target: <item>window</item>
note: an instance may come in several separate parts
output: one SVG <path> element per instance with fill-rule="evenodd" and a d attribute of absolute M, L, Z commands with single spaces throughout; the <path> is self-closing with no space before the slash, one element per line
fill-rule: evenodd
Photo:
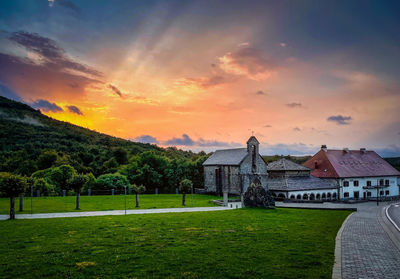
<path fill-rule="evenodd" d="M 344 192 L 344 198 L 348 198 L 349 196 L 349 192 Z"/>
<path fill-rule="evenodd" d="M 384 191 L 380 191 L 380 196 L 383 196 L 384 195 Z"/>
<path fill-rule="evenodd" d="M 385 193 L 386 196 L 388 196 L 390 192 L 388 191 L 390 190 L 386 190 Z"/>
<path fill-rule="evenodd" d="M 385 185 L 388 186 L 389 186 L 390 183 L 389 180 L 385 180 Z"/>
<path fill-rule="evenodd" d="M 357 187 L 358 185 L 359 187 L 359 182 L 360 181 L 357 180 L 353 181 L 353 186 Z"/>
<path fill-rule="evenodd" d="M 344 181 L 343 184 L 344 187 L 348 187 L 349 186 L 349 182 L 348 181 Z"/>
<path fill-rule="evenodd" d="M 367 186 L 371 186 L 371 181 L 367 181 Z"/>
<path fill-rule="evenodd" d="M 354 191 L 353 195 L 354 197 L 354 199 L 359 199 L 359 191 Z"/>
<path fill-rule="evenodd" d="M 384 185 L 384 180 L 382 179 L 379 180 L 379 185 L 382 186 Z"/>
<path fill-rule="evenodd" d="M 367 197 L 371 197 L 371 192 L 367 192 Z"/>

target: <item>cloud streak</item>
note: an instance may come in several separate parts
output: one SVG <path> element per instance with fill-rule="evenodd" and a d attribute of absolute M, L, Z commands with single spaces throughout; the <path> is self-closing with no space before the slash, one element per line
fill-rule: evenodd
<path fill-rule="evenodd" d="M 73 105 L 68 105 L 70 106 L 67 106 L 68 111 L 72 113 L 74 113 L 78 115 L 83 115 L 82 111 L 77 107 Z"/>
<path fill-rule="evenodd" d="M 108 87 L 117 95 L 122 98 L 123 95 L 121 91 L 115 86 L 111 84 L 109 84 Z"/>

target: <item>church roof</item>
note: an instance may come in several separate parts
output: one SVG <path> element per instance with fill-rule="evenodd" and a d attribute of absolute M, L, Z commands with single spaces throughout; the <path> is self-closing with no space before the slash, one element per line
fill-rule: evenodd
<path fill-rule="evenodd" d="M 267 169 L 267 171 L 310 171 L 310 169 L 306 167 L 293 162 L 284 158 L 279 159 L 268 164 Z"/>
<path fill-rule="evenodd" d="M 335 181 L 330 180 L 322 179 L 312 176 L 293 176 L 295 177 L 272 178 L 268 178 L 268 186 L 269 190 L 286 191 L 314 190 L 328 189 L 332 189 L 336 188 Z"/>
<path fill-rule="evenodd" d="M 244 158 L 248 155 L 247 148 L 239 148 L 235 149 L 231 149 L 217 150 L 203 163 L 203 166 L 212 165 L 240 165 Z"/>

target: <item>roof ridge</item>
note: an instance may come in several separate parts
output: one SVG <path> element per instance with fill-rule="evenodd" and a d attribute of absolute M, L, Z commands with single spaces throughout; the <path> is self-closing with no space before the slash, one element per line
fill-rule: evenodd
<path fill-rule="evenodd" d="M 242 148 L 235 148 L 225 149 L 221 149 L 215 150 L 215 152 L 220 151 L 225 151 L 238 150 L 247 149 L 244 147 Z"/>

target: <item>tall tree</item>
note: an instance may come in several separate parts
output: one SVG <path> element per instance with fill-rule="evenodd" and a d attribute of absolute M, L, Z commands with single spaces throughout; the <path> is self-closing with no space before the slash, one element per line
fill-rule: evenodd
<path fill-rule="evenodd" d="M 80 210 L 80 193 L 83 186 L 87 181 L 87 177 L 85 175 L 81 174 L 77 175 L 75 175 L 68 180 L 68 184 L 70 188 L 71 188 L 75 191 L 76 195 L 76 210 Z"/>
<path fill-rule="evenodd" d="M 191 180 L 187 179 L 183 179 L 180 183 L 179 187 L 180 191 L 181 192 L 183 196 L 182 197 L 182 205 L 185 206 L 186 196 L 187 193 L 190 193 L 193 186 L 193 184 Z"/>
<path fill-rule="evenodd" d="M 23 177 L 18 175 L 14 175 L 10 173 L 1 173 L 0 176 L 0 192 L 4 194 L 10 198 L 10 218 L 11 220 L 15 219 L 15 197 L 24 192 L 27 185 L 26 179 Z"/>
<path fill-rule="evenodd" d="M 141 185 L 138 186 L 135 184 L 132 185 L 132 190 L 133 190 L 136 196 L 136 207 L 139 207 L 139 194 L 144 193 L 146 190 L 145 186 Z"/>

